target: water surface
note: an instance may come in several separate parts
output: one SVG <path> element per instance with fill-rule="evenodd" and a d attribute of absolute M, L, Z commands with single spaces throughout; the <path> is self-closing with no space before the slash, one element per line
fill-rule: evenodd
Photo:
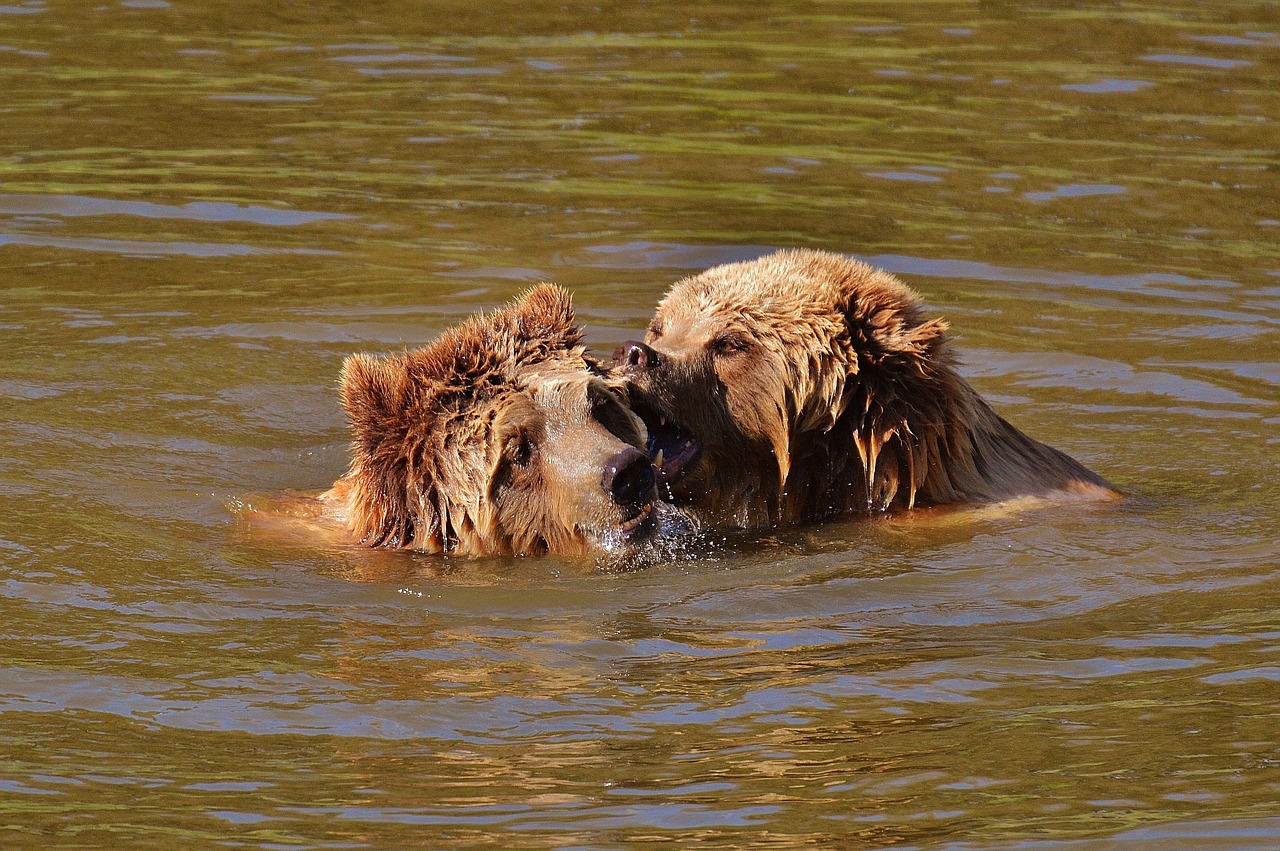
<path fill-rule="evenodd" d="M 123 2 L 90 6 L 49 1 L 0 6 L 5 149 L 0 158 L 0 612 L 0 792 L 8 843 L 29 847 L 612 847 L 656 845 L 1007 848 L 1269 848 L 1280 831 L 1280 484 L 1279 16 L 1265 6 L 1178 3 L 1075 7 L 966 3 L 672 4 Z M 970 379 L 1021 429 L 1080 458 L 1133 496 L 1119 507 L 1054 509 L 945 524 L 837 523 L 618 575 L 551 560 L 466 562 L 338 548 L 261 534 L 228 508 L 258 493 L 324 487 L 343 470 L 347 438 L 334 391 L 343 356 L 410 347 L 544 279 L 570 286 L 597 352 L 638 334 L 667 285 L 687 273 L 785 246 L 815 246 L 857 255 L 903 276 L 954 328 Z"/>

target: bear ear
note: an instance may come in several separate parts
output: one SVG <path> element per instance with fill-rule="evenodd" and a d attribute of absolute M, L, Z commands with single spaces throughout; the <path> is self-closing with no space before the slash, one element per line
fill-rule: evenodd
<path fill-rule="evenodd" d="M 847 321 L 850 339 L 860 362 L 873 364 L 887 361 L 912 364 L 918 371 L 927 372 L 946 360 L 946 322 L 940 318 L 926 320 L 923 315 L 923 307 L 917 295 L 890 273 L 857 263 L 852 274 L 846 275 L 840 283 L 842 310 Z"/>
<path fill-rule="evenodd" d="M 941 317 L 921 322 L 917 316 L 919 309 L 905 316 L 893 306 L 873 314 L 866 326 L 878 348 L 885 354 L 913 360 L 931 358 L 945 341 L 945 333 L 949 326 Z"/>
<path fill-rule="evenodd" d="M 491 313 L 479 315 L 447 331 L 436 342 L 413 354 L 429 374 L 447 384 L 458 385 L 499 375 L 511 380 L 521 365 L 551 360 L 573 351 L 581 343 L 582 331 L 576 324 L 570 294 L 561 287 L 540 283 L 503 307 Z"/>
<path fill-rule="evenodd" d="M 498 315 L 506 314 L 515 348 L 525 357 L 538 353 L 545 355 L 571 349 L 581 343 L 582 331 L 575 323 L 575 316 L 570 293 L 559 286 L 544 283 L 531 288 Z"/>
<path fill-rule="evenodd" d="M 521 318 L 527 333 L 533 336 L 559 336 L 576 330 L 574 324 L 575 318 L 571 294 L 563 288 L 553 284 L 543 283 L 531 288 L 520 296 L 512 305 Z"/>
<path fill-rule="evenodd" d="M 411 380 L 405 357 L 381 358 L 355 354 L 344 361 L 340 379 L 340 396 L 354 433 L 353 458 L 347 477 L 350 487 L 347 498 L 348 522 L 356 540 L 371 547 L 396 547 L 408 545 L 421 535 L 419 526 L 432 526 L 428 503 L 410 492 L 421 494 L 426 483 L 420 480 L 426 471 L 419 471 L 414 479 L 410 473 L 413 392 Z"/>
<path fill-rule="evenodd" d="M 410 380 L 406 366 L 401 358 L 387 359 L 361 355 L 345 358 L 340 377 L 340 397 L 354 433 L 358 450 L 370 456 L 375 455 L 390 433 L 399 433 L 398 422 L 403 419 L 410 402 Z"/>

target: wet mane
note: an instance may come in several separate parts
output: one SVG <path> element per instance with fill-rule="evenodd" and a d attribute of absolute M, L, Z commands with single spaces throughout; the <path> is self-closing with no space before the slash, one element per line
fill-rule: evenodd
<path fill-rule="evenodd" d="M 845 361 L 841 398 L 823 400 L 836 415 L 830 428 L 799 433 L 792 445 L 791 472 L 784 484 L 782 515 L 800 518 L 822 517 L 845 512 L 870 512 L 966 502 L 983 502 L 1069 489 L 1082 483 L 1108 487 L 1104 480 L 1064 453 L 1028 437 L 1003 419 L 959 374 L 944 320 L 925 318 L 920 299 L 894 277 L 858 261 L 818 252 L 784 252 L 781 259 L 833 280 L 842 297 L 836 308 L 845 317 L 851 358 Z"/>

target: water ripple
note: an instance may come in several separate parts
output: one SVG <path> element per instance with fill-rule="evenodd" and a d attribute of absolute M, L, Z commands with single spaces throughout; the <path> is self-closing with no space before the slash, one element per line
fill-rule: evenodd
<path fill-rule="evenodd" d="M 182 205 L 176 205 L 72 195 L 0 194 L 0 214 L 23 215 L 54 215 L 68 217 L 102 216 L 117 215 L 210 222 L 242 222 L 278 226 L 293 226 L 328 220 L 344 220 L 354 218 L 345 214 L 294 210 L 219 202 L 192 202 Z"/>
<path fill-rule="evenodd" d="M 54 237 L 23 234 L 0 234 L 0 247 L 8 245 L 21 245 L 37 247 L 49 247 L 92 252 L 108 252 L 126 256 L 153 257 L 178 255 L 206 258 L 283 254 L 334 256 L 341 252 L 325 249 L 287 248 L 268 248 L 232 243 L 216 243 L 185 241 L 173 241 L 169 242 L 94 238 Z"/>
<path fill-rule="evenodd" d="M 1220 69 L 1230 69 L 1254 64 L 1247 60 L 1235 60 L 1195 55 L 1175 54 L 1151 54 L 1141 57 L 1145 61 L 1187 65 Z"/>

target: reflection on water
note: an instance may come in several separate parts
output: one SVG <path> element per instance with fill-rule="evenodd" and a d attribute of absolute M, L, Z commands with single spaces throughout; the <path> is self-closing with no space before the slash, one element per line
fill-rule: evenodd
<path fill-rule="evenodd" d="M 1280 21 L 1268 9 L 1168 3 L 1121 10 L 934 3 L 683 7 L 417 3 L 361 8 L 131 1 L 94 7 L 27 2 L 0 7 L 8 149 L 0 158 L 0 496 L 0 580 L 5 660 L 0 670 L 6 822 L 19 844 L 43 847 L 168 844 L 326 847 L 619 846 L 645 841 L 832 846 L 1270 848 L 1276 833 L 1280 517 L 1280 297 L 1274 154 Z M 848 252 L 903 276 L 953 325 L 968 376 L 1022 429 L 1077 456 L 1130 494 L 1122 505 L 831 524 L 759 540 L 700 540 L 644 569 L 617 573 L 574 562 L 427 558 L 270 535 L 227 510 L 257 494 L 327 486 L 345 467 L 347 435 L 334 396 L 343 356 L 420 345 L 457 320 L 547 278 L 571 287 L 593 348 L 604 355 L 642 328 L 668 284 L 695 271 L 798 244 Z"/>

